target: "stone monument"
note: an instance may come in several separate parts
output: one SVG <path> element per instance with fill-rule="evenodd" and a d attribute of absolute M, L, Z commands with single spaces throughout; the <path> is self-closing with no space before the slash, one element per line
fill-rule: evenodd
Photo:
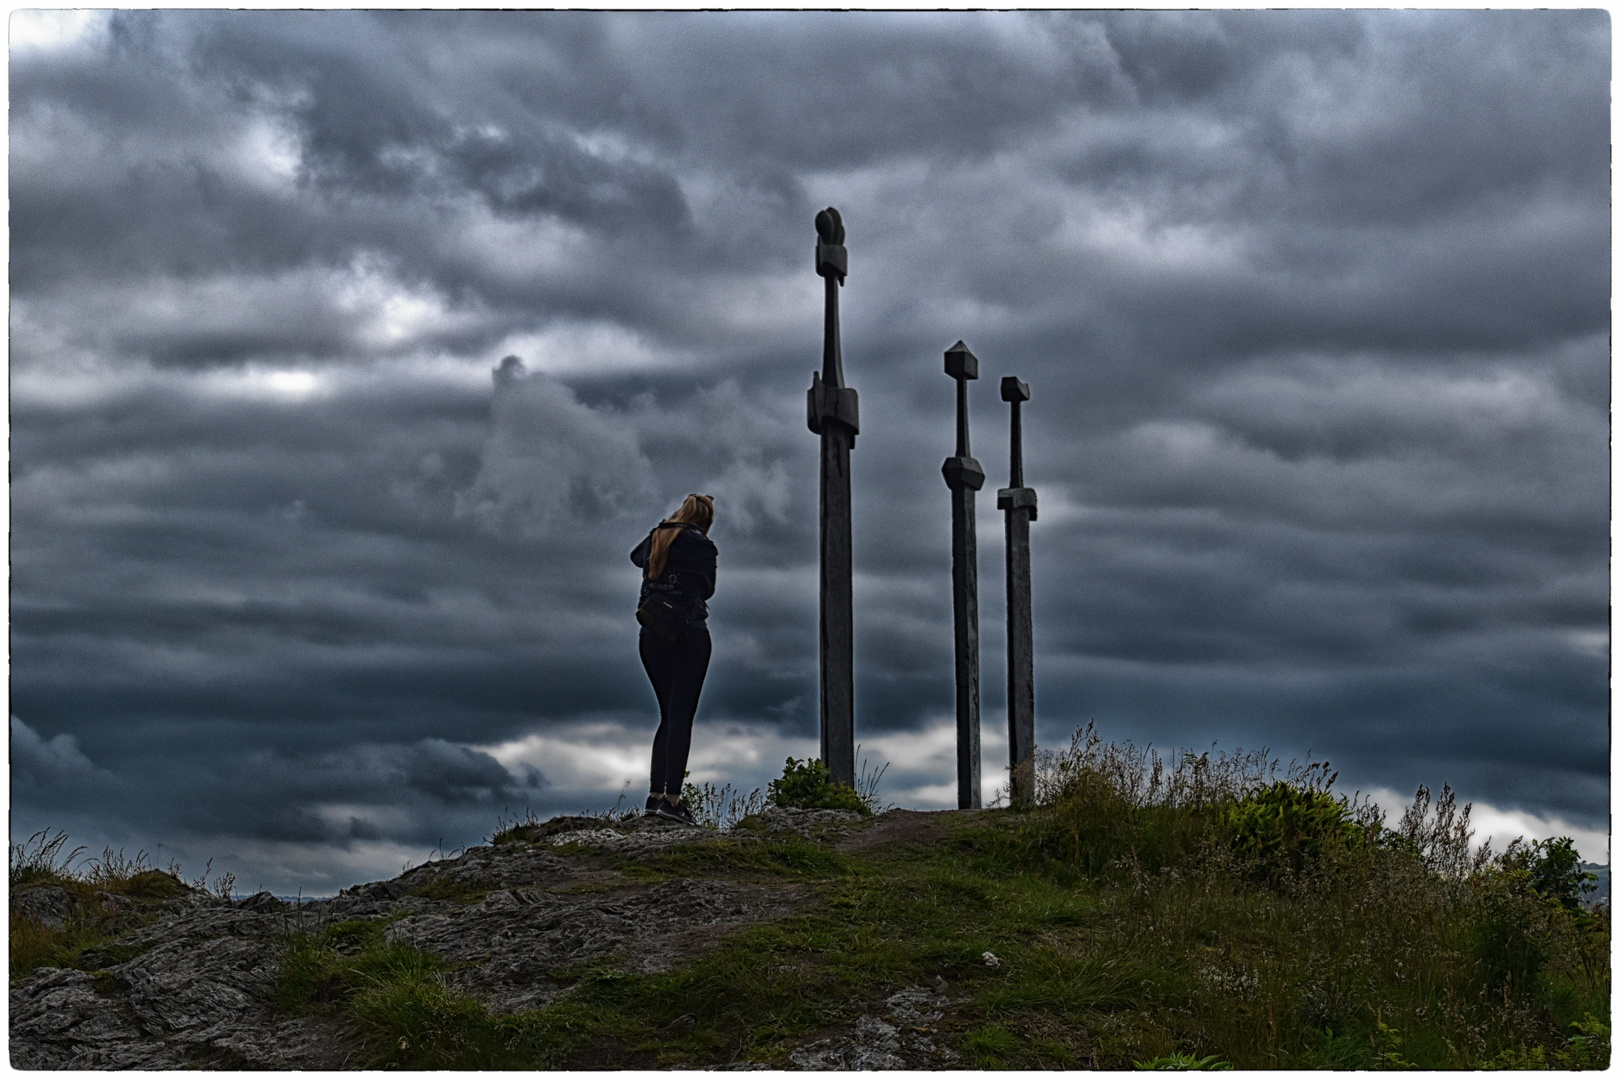
<path fill-rule="evenodd" d="M 1037 516 L 1036 490 L 1024 485 L 1021 445 L 1021 403 L 1030 399 L 1029 385 L 1012 375 L 1001 380 L 1001 398 L 1011 404 L 1010 447 L 1010 484 L 997 492 L 997 507 L 1005 511 L 1009 756 L 1011 768 L 1010 783 L 1011 800 L 1014 806 L 1029 807 L 1033 802 L 1034 711 L 1033 706 L 1033 655 L 1029 539 L 1029 525 Z"/>
<path fill-rule="evenodd" d="M 822 371 L 814 374 L 808 397 L 808 427 L 820 437 L 820 757 L 835 780 L 854 785 L 852 583 L 850 453 L 859 430 L 857 391 L 844 385 L 840 337 L 838 295 L 848 269 L 844 228 L 837 210 L 830 207 L 816 214 L 815 271 L 825 279 L 824 345 Z"/>
<path fill-rule="evenodd" d="M 944 372 L 956 381 L 957 390 L 955 455 L 946 459 L 941 469 L 952 494 L 952 570 L 955 653 L 958 805 L 962 809 L 981 807 L 980 758 L 980 681 L 976 534 L 975 511 L 976 493 L 983 485 L 986 474 L 971 454 L 967 405 L 967 381 L 978 379 L 978 359 L 961 340 L 944 353 Z"/>

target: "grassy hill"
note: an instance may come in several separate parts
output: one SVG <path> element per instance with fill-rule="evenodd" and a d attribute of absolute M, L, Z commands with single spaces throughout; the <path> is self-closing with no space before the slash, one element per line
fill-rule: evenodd
<path fill-rule="evenodd" d="M 492 901 L 498 883 L 468 869 L 496 857 L 552 859 L 542 889 L 655 924 L 664 905 L 716 882 L 740 898 L 733 922 L 697 930 L 654 971 L 631 944 L 527 977 L 556 988 L 541 1006 L 505 1011 L 467 979 L 468 966 L 499 960 L 499 945 L 487 955 L 389 931 L 405 911 L 295 925 L 266 992 L 277 1014 L 337 1024 L 362 1051 L 354 1064 L 418 1067 L 636 1068 L 863 1063 L 870 1067 L 1604 1068 L 1609 1060 L 1609 914 L 1580 904 L 1583 876 L 1566 841 L 1471 853 L 1466 809 L 1423 791 L 1397 824 L 1388 825 L 1377 808 L 1335 796 L 1325 763 L 1282 773 L 1261 755 L 1160 757 L 1151 751 L 1104 743 L 1089 731 L 1039 763 L 1036 809 L 930 813 L 805 811 L 746 816 L 724 830 L 685 830 L 678 843 L 631 842 L 684 831 L 627 816 L 508 824 L 472 862 L 435 864 L 398 879 L 394 892 L 433 899 L 440 923 Z M 12 912 L 13 982 L 18 979 L 19 914 Z M 798 801 L 830 801 L 799 783 Z M 724 817 L 725 800 L 708 799 L 708 813 Z"/>

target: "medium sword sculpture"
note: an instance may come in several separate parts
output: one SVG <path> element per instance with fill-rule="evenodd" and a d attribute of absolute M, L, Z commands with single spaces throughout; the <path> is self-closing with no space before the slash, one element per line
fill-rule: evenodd
<path fill-rule="evenodd" d="M 1010 486 L 997 491 L 997 507 L 1005 511 L 1009 755 L 1011 768 L 1010 789 L 1012 805 L 1027 807 L 1034 803 L 1034 759 L 1033 654 L 1029 540 L 1029 525 L 1037 516 L 1036 490 L 1024 485 L 1021 439 L 1020 403 L 1031 399 L 1028 384 L 1010 375 L 1001 380 L 1001 398 L 1011 404 L 1010 447 Z"/>
<path fill-rule="evenodd" d="M 941 469 L 952 494 L 952 570 L 955 653 L 958 804 L 960 810 L 981 807 L 980 758 L 980 681 L 976 534 L 975 513 L 976 492 L 984 485 L 985 472 L 971 454 L 967 405 L 967 381 L 978 379 L 978 358 L 960 340 L 944 353 L 944 372 L 957 381 L 956 454 L 946 459 Z"/>
<path fill-rule="evenodd" d="M 825 279 L 824 349 L 822 371 L 814 374 L 808 397 L 808 427 L 821 438 L 820 479 L 820 757 L 835 780 L 854 786 L 851 498 L 849 459 L 859 429 L 857 391 L 844 385 L 840 339 L 838 295 L 848 269 L 844 227 L 837 210 L 830 207 L 816 214 L 815 271 Z"/>

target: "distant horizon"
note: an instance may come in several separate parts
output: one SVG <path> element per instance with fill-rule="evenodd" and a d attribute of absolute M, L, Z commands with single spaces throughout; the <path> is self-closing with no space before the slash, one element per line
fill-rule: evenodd
<path fill-rule="evenodd" d="M 1606 876 L 1610 866 L 1609 834 L 1588 832 L 1569 827 L 1567 822 L 1539 820 L 1521 813 L 1503 812 L 1484 804 L 1475 804 L 1462 793 L 1457 793 L 1457 804 L 1473 806 L 1474 850 L 1488 840 L 1499 853 L 1517 836 L 1529 842 L 1567 836 L 1574 840 L 1586 866 L 1603 870 Z M 304 899 L 326 899 L 349 887 L 379 880 L 390 880 L 409 869 L 437 859 L 453 858 L 468 848 L 488 843 L 502 821 L 512 821 L 533 810 L 528 806 L 510 807 L 497 814 L 480 836 L 461 844 L 432 845 L 419 859 L 407 855 L 395 870 L 384 864 L 360 859 L 353 864 L 358 875 L 345 880 L 342 858 L 334 858 L 327 867 L 329 892 L 303 891 Z M 1334 793 L 1368 798 L 1384 812 L 1387 826 L 1395 827 L 1413 798 L 1388 791 L 1347 790 L 1335 785 Z M 630 800 L 615 800 L 604 805 L 563 808 L 535 814 L 542 820 L 579 814 L 594 815 L 636 808 Z M 236 874 L 229 857 L 206 854 L 192 867 L 182 866 L 182 877 L 193 884 L 203 862 L 211 865 L 208 881 L 211 886 L 222 873 Z M 294 879 L 285 891 L 256 882 L 250 889 L 237 874 L 236 893 L 241 897 L 267 890 L 281 900 L 296 899 L 302 884 Z M 1005 806 L 1005 766 L 1001 767 L 1002 780 L 985 782 L 984 799 L 986 806 Z M 767 790 L 769 780 L 780 774 L 780 767 L 764 781 L 742 787 L 729 780 L 692 778 L 698 783 L 730 784 L 740 795 Z M 879 801 L 888 808 L 931 811 L 955 809 L 953 787 L 950 793 L 950 801 L 921 807 L 892 805 L 880 784 Z M 1593 861 L 1586 853 L 1600 845 L 1605 858 Z M 147 860 L 155 869 L 167 868 L 151 851 Z M 139 845 L 139 850 L 161 851 L 165 844 Z M 98 855 L 98 850 L 87 850 L 75 865 Z M 812 745 L 799 758 L 814 757 L 816 748 Z M 1606 881 L 1597 895 L 1609 895 Z M 870 753 L 864 760 L 873 769 Z M 1193 750 L 1201 748 L 1179 747 L 1174 750 Z M 127 849 L 118 854 L 133 856 Z M 1434 788 L 1436 796 L 1444 782 Z"/>

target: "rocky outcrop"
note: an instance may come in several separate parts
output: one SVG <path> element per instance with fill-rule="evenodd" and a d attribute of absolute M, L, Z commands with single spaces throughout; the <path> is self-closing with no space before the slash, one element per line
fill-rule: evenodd
<path fill-rule="evenodd" d="M 446 986 L 477 998 L 496 1014 L 544 1006 L 570 993 L 570 984 L 551 974 L 604 963 L 632 973 L 664 970 L 704 950 L 725 933 L 788 913 L 809 896 L 805 888 L 784 883 L 682 878 L 651 884 L 616 867 L 699 843 L 746 845 L 786 836 L 838 839 L 861 820 L 854 812 L 770 810 L 724 836 L 647 819 L 558 818 L 522 830 L 520 841 L 480 847 L 412 869 L 397 878 L 354 886 L 329 899 L 290 905 L 265 892 L 233 902 L 190 888 L 128 918 L 144 923 L 83 954 L 76 968 L 42 968 L 14 981 L 10 989 L 12 1065 L 29 1069 L 160 1069 L 173 1068 L 332 1069 L 357 1066 L 367 1060 L 357 1036 L 336 1020 L 281 1015 L 271 1004 L 271 992 L 291 937 L 346 919 L 386 919 L 385 938 L 444 958 Z M 807 1069 L 925 1067 L 943 1060 L 921 1029 L 935 990 L 916 989 L 924 998 L 894 995 L 883 1017 L 867 1017 L 848 1038 L 820 1041 L 793 1059 Z M 60 888 L 42 885 L 13 894 L 12 910 L 53 929 L 73 919 L 76 899 Z M 116 921 L 122 897 L 101 901 Z"/>
<path fill-rule="evenodd" d="M 244 910 L 226 901 L 198 901 L 185 911 L 171 915 L 83 956 L 89 970 L 46 968 L 14 983 L 11 989 L 11 1065 L 28 1069 L 161 1069 L 206 1066 L 238 1068 L 340 1068 L 357 1049 L 333 1025 L 315 1020 L 278 1018 L 265 1000 L 288 934 L 284 916 Z M 98 962 L 133 951 L 137 956 L 99 968 Z"/>
<path fill-rule="evenodd" d="M 536 888 L 501 889 L 491 893 L 480 903 L 456 910 L 410 917 L 389 925 L 386 937 L 464 964 L 446 976 L 446 985 L 481 998 L 495 1013 L 540 1007 L 560 998 L 569 988 L 547 976 L 550 970 L 617 957 L 625 971 L 649 972 L 667 969 L 679 955 L 695 953 L 723 931 L 769 918 L 790 909 L 798 893 L 745 887 L 725 882 L 675 879 L 635 895 L 604 901 L 600 896 L 570 899 Z"/>

